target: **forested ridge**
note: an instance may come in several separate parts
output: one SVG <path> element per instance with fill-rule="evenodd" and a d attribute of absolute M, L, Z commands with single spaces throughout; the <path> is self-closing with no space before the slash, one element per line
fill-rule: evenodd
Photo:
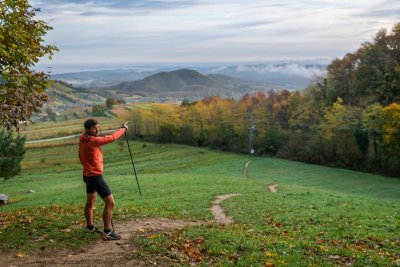
<path fill-rule="evenodd" d="M 299 161 L 380 173 L 392 176 L 400 176 L 400 24 L 395 24 L 391 32 L 382 30 L 377 33 L 372 41 L 362 44 L 358 50 L 330 63 L 325 77 L 319 77 L 303 91 L 290 92 L 286 90 L 252 94 L 243 96 L 240 100 L 236 100 L 214 96 L 195 102 L 184 101 L 175 111 L 149 110 L 134 110 L 132 120 L 134 125 L 131 130 L 134 135 L 143 138 L 156 140 L 160 142 L 176 142 L 246 153 L 254 149 L 255 154 L 275 156 Z"/>

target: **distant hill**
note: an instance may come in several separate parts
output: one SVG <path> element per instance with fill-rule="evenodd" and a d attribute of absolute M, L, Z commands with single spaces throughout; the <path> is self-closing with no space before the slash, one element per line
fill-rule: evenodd
<path fill-rule="evenodd" d="M 260 87 L 250 82 L 246 82 L 230 77 L 222 75 L 203 75 L 196 71 L 188 69 L 181 69 L 173 71 L 157 73 L 141 80 L 125 82 L 111 88 L 115 89 L 120 92 L 143 95 L 146 96 L 156 96 L 189 97 L 204 97 L 214 95 L 233 97 L 241 95 L 250 91 L 262 90 Z"/>
<path fill-rule="evenodd" d="M 329 61 L 323 60 L 308 60 L 306 61 L 284 61 L 257 63 L 226 64 L 180 65 L 173 65 L 167 66 L 163 65 L 145 66 L 138 66 L 116 69 L 85 71 L 70 73 L 56 74 L 52 75 L 52 79 L 59 80 L 72 84 L 73 86 L 84 87 L 90 89 L 105 87 L 116 86 L 123 82 L 139 80 L 161 72 L 169 72 L 181 69 L 190 69 L 198 72 L 204 75 L 215 74 L 219 74 L 263 85 L 267 90 L 281 88 L 292 90 L 305 88 L 315 76 L 326 74 L 326 68 Z"/>
<path fill-rule="evenodd" d="M 75 88 L 71 87 L 67 84 L 62 82 L 52 81 L 49 85 L 45 92 L 48 97 L 48 101 L 46 105 L 51 108 L 55 111 L 64 110 L 75 107 L 87 107 L 99 103 L 104 103 L 106 98 L 94 92 L 81 88 Z"/>

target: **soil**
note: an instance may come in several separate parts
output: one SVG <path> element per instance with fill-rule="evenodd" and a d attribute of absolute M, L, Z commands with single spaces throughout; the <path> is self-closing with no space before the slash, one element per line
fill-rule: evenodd
<path fill-rule="evenodd" d="M 214 220 L 219 223 L 229 224 L 233 223 L 233 218 L 225 214 L 224 211 L 220 205 L 221 202 L 229 198 L 240 195 L 241 194 L 225 194 L 227 195 L 223 195 L 217 196 L 213 203 L 213 205 L 211 208 L 212 213 L 214 217 Z"/>
<path fill-rule="evenodd" d="M 249 166 L 249 165 L 253 162 L 249 160 L 245 165 L 245 169 L 243 173 L 243 175 L 247 178 L 249 178 L 247 174 Z"/>
<path fill-rule="evenodd" d="M 274 185 L 268 185 L 267 187 L 270 192 L 275 193 L 277 192 L 277 188 L 279 186 L 276 184 L 272 184 Z"/>
<path fill-rule="evenodd" d="M 149 259 L 141 255 L 138 247 L 132 240 L 133 235 L 147 235 L 158 232 L 166 232 L 188 226 L 200 225 L 204 225 L 211 222 L 199 221 L 193 221 L 175 220 L 164 218 L 149 218 L 137 220 L 114 222 L 114 226 L 118 234 L 121 235 L 121 240 L 115 241 L 104 241 L 100 239 L 79 249 L 38 250 L 25 253 L 0 253 L 0 266 L 100 266 L 167 266 L 171 266 L 177 264 L 173 259 L 167 258 Z M 233 218 L 226 216 L 219 204 L 226 199 L 241 194 L 229 194 L 216 197 L 211 209 L 215 222 L 228 224 L 233 222 Z"/>

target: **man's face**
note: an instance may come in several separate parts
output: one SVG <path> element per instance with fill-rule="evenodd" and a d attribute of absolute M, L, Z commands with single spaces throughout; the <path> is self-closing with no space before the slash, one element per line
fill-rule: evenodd
<path fill-rule="evenodd" d="M 91 126 L 89 130 L 89 135 L 96 136 L 98 136 L 100 132 L 99 130 L 99 126 L 98 124 L 94 126 Z"/>

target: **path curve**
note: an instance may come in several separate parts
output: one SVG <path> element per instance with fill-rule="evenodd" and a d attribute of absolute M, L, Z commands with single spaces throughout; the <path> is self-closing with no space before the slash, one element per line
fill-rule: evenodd
<path fill-rule="evenodd" d="M 245 169 L 243 173 L 243 175 L 247 178 L 249 178 L 247 174 L 249 165 L 253 162 L 250 160 L 245 164 Z"/>
<path fill-rule="evenodd" d="M 277 192 L 277 188 L 279 186 L 276 184 L 272 184 L 274 185 L 268 185 L 267 187 L 270 192 L 275 193 Z"/>
<path fill-rule="evenodd" d="M 224 213 L 224 211 L 220 205 L 222 201 L 232 197 L 241 195 L 242 194 L 235 193 L 234 194 L 230 194 L 220 195 L 216 197 L 211 208 L 212 213 L 214 217 L 214 220 L 219 223 L 230 224 L 234 222 L 232 217 L 228 216 Z"/>

